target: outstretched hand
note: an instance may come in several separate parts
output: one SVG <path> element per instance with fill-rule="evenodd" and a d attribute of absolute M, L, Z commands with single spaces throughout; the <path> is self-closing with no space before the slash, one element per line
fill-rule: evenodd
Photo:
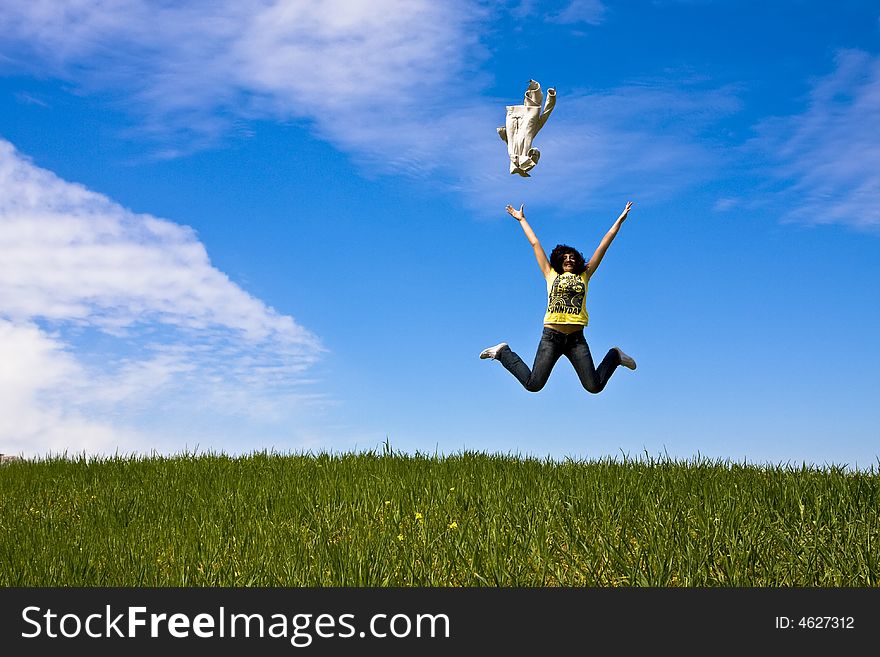
<path fill-rule="evenodd" d="M 624 209 L 619 218 L 619 222 L 625 220 L 632 206 L 632 202 L 628 201 Z"/>
<path fill-rule="evenodd" d="M 506 211 L 519 222 L 525 219 L 524 210 L 524 203 L 518 211 L 511 205 L 508 204 L 506 207 Z"/>

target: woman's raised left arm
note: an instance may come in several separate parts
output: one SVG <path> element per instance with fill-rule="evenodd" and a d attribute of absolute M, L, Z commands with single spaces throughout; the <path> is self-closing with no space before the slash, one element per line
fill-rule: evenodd
<path fill-rule="evenodd" d="M 623 211 L 602 239 L 599 245 L 587 264 L 586 268 L 589 276 L 593 274 L 598 267 L 604 257 L 607 250 L 611 243 L 617 235 L 623 222 L 625 221 L 632 206 L 632 202 L 627 202 Z"/>

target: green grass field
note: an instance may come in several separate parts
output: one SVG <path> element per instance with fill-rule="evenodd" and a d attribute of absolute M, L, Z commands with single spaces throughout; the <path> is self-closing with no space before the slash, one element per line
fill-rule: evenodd
<path fill-rule="evenodd" d="M 634 459 L 565 462 L 474 453 L 442 457 L 397 455 L 389 453 L 293 455 L 258 453 L 246 456 L 204 455 L 96 459 L 60 458 L 13 462 L 0 466 L 0 586 L 28 586 L 742 586 L 875 587 L 880 581 L 880 476 L 875 471 L 851 472 L 838 468 L 744 465 L 704 460 Z"/>

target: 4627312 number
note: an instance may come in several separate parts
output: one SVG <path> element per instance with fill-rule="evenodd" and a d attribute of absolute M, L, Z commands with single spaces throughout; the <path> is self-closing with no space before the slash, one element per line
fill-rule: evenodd
<path fill-rule="evenodd" d="M 803 616 L 798 619 L 782 616 L 777 616 L 775 624 L 777 629 L 792 629 L 796 628 L 805 629 L 854 629 L 855 625 L 854 617 L 850 616 Z"/>

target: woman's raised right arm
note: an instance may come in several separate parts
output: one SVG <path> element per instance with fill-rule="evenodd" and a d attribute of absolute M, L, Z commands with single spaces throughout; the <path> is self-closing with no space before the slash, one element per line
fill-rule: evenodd
<path fill-rule="evenodd" d="M 506 205 L 506 211 L 518 221 L 523 231 L 534 251 L 536 259 L 543 275 L 546 277 L 552 269 L 546 254 L 534 232 L 526 220 L 524 213 L 524 204 L 517 210 L 510 205 Z"/>

